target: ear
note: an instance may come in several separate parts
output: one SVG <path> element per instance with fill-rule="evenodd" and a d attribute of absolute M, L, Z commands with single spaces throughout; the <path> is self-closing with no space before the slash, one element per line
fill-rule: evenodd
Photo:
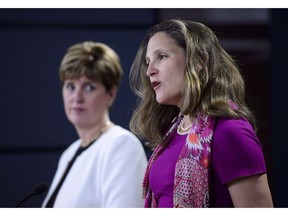
<path fill-rule="evenodd" d="M 115 85 L 114 85 L 109 92 L 110 97 L 108 106 L 111 107 L 114 102 L 115 99 L 118 91 L 118 87 Z"/>

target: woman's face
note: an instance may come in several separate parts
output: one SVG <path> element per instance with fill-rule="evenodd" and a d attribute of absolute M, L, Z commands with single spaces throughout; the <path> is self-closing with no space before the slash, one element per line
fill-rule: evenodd
<path fill-rule="evenodd" d="M 96 125 L 103 120 L 104 117 L 108 112 L 109 107 L 112 103 L 114 99 L 114 91 L 111 93 L 107 92 L 105 88 L 102 83 L 89 80 L 89 79 L 84 76 L 80 77 L 81 78 L 70 80 L 65 80 L 62 91 L 65 111 L 68 119 L 76 128 L 83 129 L 88 129 Z"/>
<path fill-rule="evenodd" d="M 174 105 L 180 107 L 182 93 L 185 87 L 184 84 L 184 80 L 185 64 L 186 60 L 185 53 L 184 49 L 178 46 L 175 41 L 164 32 L 157 32 L 149 41 L 147 47 L 146 60 L 148 67 L 147 71 L 147 75 L 150 79 L 151 84 L 156 94 L 156 99 L 158 103 L 163 104 L 170 105 Z"/>

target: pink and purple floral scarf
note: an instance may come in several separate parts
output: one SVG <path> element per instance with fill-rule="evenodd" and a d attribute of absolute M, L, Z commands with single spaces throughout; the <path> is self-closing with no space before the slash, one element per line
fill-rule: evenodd
<path fill-rule="evenodd" d="M 186 142 L 182 149 L 176 164 L 174 181 L 173 198 L 173 207 L 183 207 L 187 208 L 198 207 L 209 207 L 209 174 L 210 160 L 211 146 L 215 123 L 214 119 L 204 114 L 198 114 L 196 119 L 193 123 L 190 131 L 187 137 Z M 148 164 L 144 178 L 143 185 L 143 191 L 144 207 L 157 207 L 157 203 L 149 185 L 149 174 L 151 166 L 156 159 L 161 154 L 176 132 L 177 131 L 177 127 L 182 117 L 178 116 L 172 122 L 170 128 L 166 134 L 166 137 L 163 144 L 157 146 L 150 158 Z"/>

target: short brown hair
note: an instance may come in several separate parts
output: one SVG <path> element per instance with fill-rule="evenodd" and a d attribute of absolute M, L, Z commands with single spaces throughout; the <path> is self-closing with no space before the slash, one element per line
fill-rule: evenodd
<path fill-rule="evenodd" d="M 63 59 L 60 66 L 60 79 L 63 85 L 65 80 L 70 79 L 76 79 L 84 75 L 89 79 L 101 82 L 109 92 L 114 85 L 119 86 L 123 75 L 123 72 L 119 57 L 115 51 L 111 48 L 103 43 L 87 41 L 87 42 L 78 43 L 68 48 L 68 50 Z"/>

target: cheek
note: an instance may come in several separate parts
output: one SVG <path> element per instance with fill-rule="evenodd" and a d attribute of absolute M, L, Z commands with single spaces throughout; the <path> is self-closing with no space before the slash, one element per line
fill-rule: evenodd
<path fill-rule="evenodd" d="M 68 103 L 68 99 L 67 95 L 63 94 L 62 96 L 64 105 L 66 107 Z"/>
<path fill-rule="evenodd" d="M 90 107 L 92 111 L 93 112 L 97 112 L 97 111 L 105 109 L 105 104 L 106 106 L 107 100 L 104 98 L 96 98 L 92 100 L 90 100 Z"/>
<path fill-rule="evenodd" d="M 185 90 L 185 88 L 184 77 L 178 73 L 178 74 L 170 77 L 173 79 L 171 79 L 169 88 L 172 90 L 170 90 L 173 95 L 177 97 L 181 97 L 183 93 Z"/>
<path fill-rule="evenodd" d="M 171 87 L 175 89 L 179 89 L 177 90 L 182 91 L 184 87 L 184 72 L 180 72 L 179 69 L 177 72 L 176 70 L 174 71 L 169 75 L 170 83 Z"/>
<path fill-rule="evenodd" d="M 69 115 L 69 106 L 70 102 L 69 104 L 70 98 L 66 95 L 68 94 L 65 95 L 64 93 L 62 96 L 64 109 L 67 115 L 68 113 Z"/>

